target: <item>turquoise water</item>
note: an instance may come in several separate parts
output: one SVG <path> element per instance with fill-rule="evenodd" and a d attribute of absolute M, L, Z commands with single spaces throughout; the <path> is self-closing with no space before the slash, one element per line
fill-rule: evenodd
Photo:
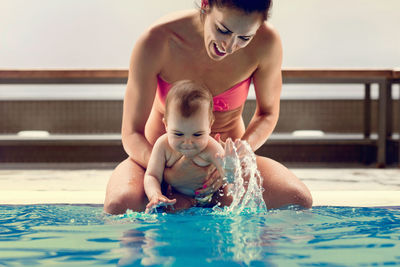
<path fill-rule="evenodd" d="M 310 210 L 289 209 L 237 215 L 228 215 L 209 209 L 193 208 L 180 214 L 147 214 L 130 212 L 122 216 L 112 216 L 103 214 L 101 207 L 60 205 L 30 205 L 28 206 L 0 206 L 0 266 L 186 266 L 365 266 L 400 265 L 400 210 L 393 208 L 316 207 Z"/>

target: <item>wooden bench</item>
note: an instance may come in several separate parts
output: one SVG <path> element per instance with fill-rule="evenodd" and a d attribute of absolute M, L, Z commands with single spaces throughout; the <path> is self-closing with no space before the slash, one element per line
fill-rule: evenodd
<path fill-rule="evenodd" d="M 283 72 L 283 82 L 289 84 L 363 84 L 365 87 L 364 110 L 364 122 L 363 137 L 360 139 L 329 138 L 328 142 L 339 144 L 345 142 L 358 143 L 376 147 L 377 151 L 377 160 L 378 166 L 382 167 L 386 165 L 387 161 L 386 157 L 388 137 L 392 135 L 391 104 L 391 85 L 400 79 L 399 71 L 389 70 L 372 70 L 334 69 L 330 70 L 308 69 L 285 69 Z M 128 70 L 0 70 L 0 84 L 125 84 L 127 80 Z M 50 138 L 40 140 L 36 139 L 23 139 L 10 136 L 6 136 L 0 137 L 0 144 L 5 152 L 7 145 L 10 150 L 14 146 L 26 146 L 26 148 L 35 149 L 35 144 L 42 144 L 41 149 L 46 150 L 46 147 L 58 145 L 61 152 L 60 157 L 62 157 L 63 151 L 67 151 L 69 147 L 86 147 L 81 153 L 90 153 L 90 148 L 103 145 L 106 154 L 107 147 L 120 145 L 119 137 L 111 134 L 99 136 L 93 135 L 88 136 L 78 135 L 57 135 Z M 376 141 L 371 139 L 371 84 L 378 84 L 379 88 L 378 128 L 377 132 L 378 136 Z M 295 140 L 290 141 L 290 137 L 285 141 L 289 145 L 293 145 Z M 318 143 L 316 140 L 304 140 L 301 142 L 311 142 Z M 282 139 L 275 140 L 271 138 L 272 143 L 281 142 Z"/>
<path fill-rule="evenodd" d="M 310 84 L 314 83 L 319 84 L 323 84 L 327 83 L 332 84 L 365 84 L 364 113 L 364 138 L 368 139 L 370 135 L 371 109 L 371 84 L 378 84 L 379 88 L 378 128 L 377 159 L 377 163 L 379 167 L 384 167 L 387 161 L 386 157 L 387 139 L 392 133 L 391 106 L 391 88 L 394 72 L 390 69 L 385 70 L 371 69 L 362 70 L 348 69 L 330 69 L 324 70 L 316 69 L 312 70 L 294 69 L 288 69 L 283 71 L 283 83 L 305 83 Z"/>

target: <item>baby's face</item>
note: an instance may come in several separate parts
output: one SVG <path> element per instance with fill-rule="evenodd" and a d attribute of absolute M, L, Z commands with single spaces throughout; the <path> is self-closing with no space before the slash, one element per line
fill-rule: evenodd
<path fill-rule="evenodd" d="M 175 150 L 190 158 L 195 156 L 205 149 L 208 143 L 211 126 L 208 109 L 208 102 L 203 105 L 201 105 L 197 112 L 188 117 L 183 117 L 177 109 L 172 105 L 169 111 L 168 119 L 166 123 L 168 140 L 169 145 Z"/>

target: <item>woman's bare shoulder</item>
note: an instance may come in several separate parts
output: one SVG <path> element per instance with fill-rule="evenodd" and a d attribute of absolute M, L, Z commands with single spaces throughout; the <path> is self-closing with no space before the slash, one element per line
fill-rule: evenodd
<path fill-rule="evenodd" d="M 172 13 L 162 17 L 156 21 L 149 27 L 148 32 L 149 36 L 153 36 L 156 37 L 160 35 L 163 37 L 170 37 L 170 35 L 183 30 L 193 24 L 194 19 L 198 14 L 198 10 L 197 12 L 192 10 L 187 10 L 185 11 L 181 11 Z"/>
<path fill-rule="evenodd" d="M 169 45 L 171 41 L 184 39 L 185 33 L 190 31 L 189 27 L 193 24 L 194 19 L 199 12 L 195 10 L 187 10 L 185 11 L 181 11 L 169 14 L 159 19 L 152 24 L 141 36 L 138 40 L 137 44 L 143 48 L 152 51 L 163 51 Z"/>
<path fill-rule="evenodd" d="M 251 52 L 262 62 L 270 62 L 275 60 L 273 59 L 278 59 L 282 57 L 282 45 L 280 35 L 278 31 L 273 27 L 273 25 L 265 21 L 260 27 L 254 39 L 254 43 Z"/>
<path fill-rule="evenodd" d="M 133 64 L 139 64 L 142 68 L 146 69 L 146 65 L 152 70 L 158 73 L 166 60 L 170 58 L 169 54 L 170 50 L 171 41 L 178 39 L 179 32 L 182 31 L 180 27 L 192 19 L 194 13 L 186 11 L 171 14 L 161 18 L 154 23 L 140 35 L 140 36 L 136 41 L 133 50 L 131 60 L 131 66 L 134 67 Z"/>
<path fill-rule="evenodd" d="M 280 35 L 276 28 L 274 28 L 274 26 L 268 22 L 264 22 L 260 27 L 254 39 L 255 46 L 258 48 L 257 51 L 266 53 L 271 49 L 272 49 L 277 46 L 281 46 L 281 40 Z"/>
<path fill-rule="evenodd" d="M 193 19 L 193 15 L 194 16 L 198 15 L 198 11 L 194 10 L 184 10 L 180 11 L 174 12 L 163 16 L 156 20 L 150 27 L 150 28 L 154 28 L 161 27 L 161 28 L 166 27 L 172 27 L 176 24 L 184 23 L 189 21 Z"/>

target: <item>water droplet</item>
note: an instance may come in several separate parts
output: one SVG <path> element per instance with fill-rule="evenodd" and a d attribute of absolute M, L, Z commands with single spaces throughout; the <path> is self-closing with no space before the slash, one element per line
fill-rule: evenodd
<path fill-rule="evenodd" d="M 267 212 L 267 207 L 264 201 L 262 194 L 264 190 L 262 186 L 263 179 L 260 174 L 257 168 L 256 156 L 247 142 L 243 141 L 240 143 L 241 147 L 240 158 L 237 153 L 237 147 L 233 145 L 235 152 L 235 157 L 234 161 L 235 165 L 235 171 L 233 184 L 228 189 L 228 196 L 232 194 L 232 202 L 230 206 L 224 208 L 222 213 L 238 214 L 245 212 Z M 247 190 L 244 188 L 247 187 Z"/>

